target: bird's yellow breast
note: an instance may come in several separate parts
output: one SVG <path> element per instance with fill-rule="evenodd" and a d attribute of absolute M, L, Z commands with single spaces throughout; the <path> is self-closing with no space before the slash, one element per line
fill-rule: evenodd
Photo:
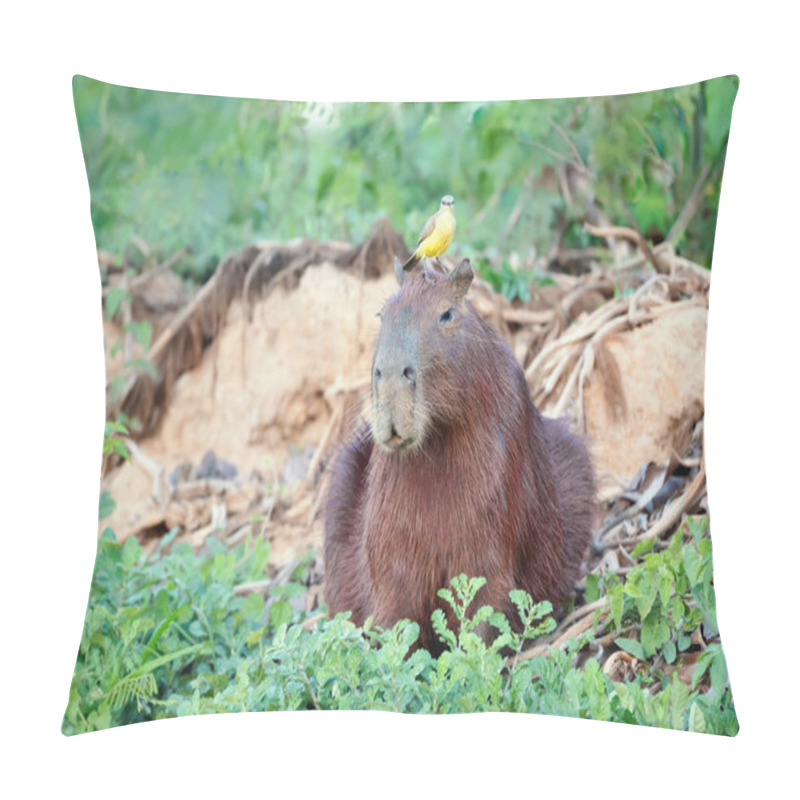
<path fill-rule="evenodd" d="M 456 221 L 452 208 L 447 207 L 437 212 L 434 230 L 417 246 L 416 255 L 422 258 L 434 258 L 443 254 L 452 243 L 456 227 Z"/>

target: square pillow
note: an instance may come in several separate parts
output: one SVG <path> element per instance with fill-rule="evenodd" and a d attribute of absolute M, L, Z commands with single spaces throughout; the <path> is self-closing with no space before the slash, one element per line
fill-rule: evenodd
<path fill-rule="evenodd" d="M 415 713 L 535 712 L 735 736 L 738 726 L 716 612 L 703 442 L 705 345 L 714 232 L 737 77 L 635 95 L 500 102 L 338 104 L 235 99 L 131 89 L 76 76 L 73 93 L 89 184 L 102 290 L 107 383 L 97 555 L 85 623 L 62 729 L 66 735 L 173 716 L 247 710 L 376 709 Z"/>

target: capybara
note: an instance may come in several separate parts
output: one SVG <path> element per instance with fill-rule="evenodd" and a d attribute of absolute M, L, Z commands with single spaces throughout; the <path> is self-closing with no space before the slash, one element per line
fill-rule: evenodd
<path fill-rule="evenodd" d="M 378 625 L 388 628 L 404 617 L 420 624 L 420 645 L 435 653 L 442 651 L 431 624 L 431 613 L 438 607 L 450 611 L 436 593 L 455 575 L 482 576 L 488 580 L 475 600 L 505 612 L 516 627 L 520 622 L 508 592 L 518 587 L 558 608 L 572 590 L 591 532 L 594 492 L 593 472 L 585 445 L 558 420 L 541 418 L 531 399 L 525 377 L 509 346 L 464 297 L 474 277 L 468 259 L 447 275 L 437 271 L 404 273 L 399 261 L 395 262 L 400 289 L 385 303 L 372 366 L 372 416 L 369 426 L 363 425 L 335 459 L 325 511 L 325 594 L 331 613 L 350 610 L 357 625 L 373 614 Z"/>

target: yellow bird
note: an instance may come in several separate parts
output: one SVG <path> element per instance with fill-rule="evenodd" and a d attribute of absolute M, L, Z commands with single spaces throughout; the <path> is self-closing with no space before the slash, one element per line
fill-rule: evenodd
<path fill-rule="evenodd" d="M 416 248 L 409 258 L 403 265 L 403 269 L 407 271 L 411 269 L 421 260 L 431 258 L 437 258 L 444 253 L 450 245 L 453 239 L 456 227 L 456 221 L 453 210 L 454 198 L 450 195 L 445 195 L 442 199 L 438 211 L 428 219 L 418 239 Z M 427 274 L 423 260 L 423 268 Z"/>

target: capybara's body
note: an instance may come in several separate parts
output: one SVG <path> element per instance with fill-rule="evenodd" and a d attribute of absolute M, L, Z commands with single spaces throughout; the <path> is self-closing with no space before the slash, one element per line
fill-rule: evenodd
<path fill-rule="evenodd" d="M 473 274 L 465 260 L 451 275 L 397 272 L 402 287 L 385 305 L 373 363 L 371 424 L 360 429 L 335 460 L 327 504 L 325 526 L 326 599 L 332 614 L 350 609 L 357 624 L 374 614 L 376 623 L 387 628 L 405 617 L 421 624 L 420 645 L 435 652 L 440 649 L 429 618 L 436 607 L 448 610 L 436 593 L 455 575 L 483 576 L 488 580 L 476 599 L 517 619 L 508 592 L 518 587 L 558 607 L 572 590 L 590 534 L 594 491 L 592 468 L 584 444 L 559 421 L 542 418 L 531 401 L 525 378 L 508 345 L 464 298 Z"/>

